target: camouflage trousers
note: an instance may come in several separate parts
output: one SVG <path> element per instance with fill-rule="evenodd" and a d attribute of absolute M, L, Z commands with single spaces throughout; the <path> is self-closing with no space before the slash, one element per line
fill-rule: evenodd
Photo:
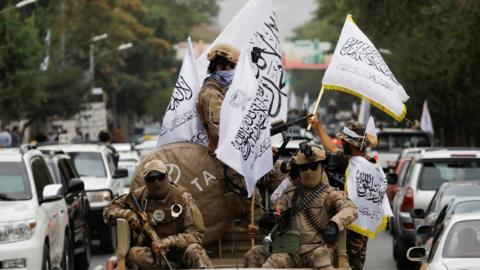
<path fill-rule="evenodd" d="M 347 247 L 348 260 L 352 270 L 362 270 L 365 262 L 368 238 L 367 236 L 362 235 L 350 230 L 347 230 L 347 243 L 346 247 Z"/>
<path fill-rule="evenodd" d="M 257 245 L 247 252 L 244 257 L 244 263 L 245 267 L 254 268 L 311 268 L 325 270 L 333 270 L 332 261 L 332 253 L 331 249 L 325 246 L 318 247 L 312 251 L 303 254 L 291 253 L 274 253 L 269 256 L 263 245 Z"/>
<path fill-rule="evenodd" d="M 184 267 L 198 269 L 213 268 L 213 264 L 202 246 L 194 243 L 189 245 L 185 250 L 170 250 L 167 254 L 168 261 L 172 264 L 177 264 Z M 127 255 L 126 260 L 127 268 L 134 270 L 150 270 L 155 269 L 168 268 L 166 263 L 161 259 L 155 259 L 150 248 L 148 247 L 131 247 Z"/>

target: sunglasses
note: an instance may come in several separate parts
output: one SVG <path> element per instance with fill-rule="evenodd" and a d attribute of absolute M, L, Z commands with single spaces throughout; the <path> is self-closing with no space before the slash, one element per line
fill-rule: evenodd
<path fill-rule="evenodd" d="M 298 166 L 301 171 L 307 171 L 308 169 L 313 170 L 311 171 L 317 170 L 318 167 L 320 163 L 318 162 L 313 162 L 315 163 L 310 163 L 299 165 Z"/>
<path fill-rule="evenodd" d="M 154 176 L 148 177 L 147 177 L 144 179 L 146 183 L 153 183 L 157 181 L 162 181 L 166 179 L 166 174 L 159 174 Z"/>

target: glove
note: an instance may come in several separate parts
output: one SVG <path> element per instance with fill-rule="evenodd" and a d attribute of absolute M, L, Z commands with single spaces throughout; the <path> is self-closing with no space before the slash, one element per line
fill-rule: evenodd
<path fill-rule="evenodd" d="M 159 241 L 154 241 L 152 244 L 152 249 L 155 255 L 156 254 L 161 254 L 162 250 L 163 252 L 167 252 L 170 247 L 174 244 L 172 240 L 168 238 L 165 238 Z"/>
<path fill-rule="evenodd" d="M 333 246 L 337 242 L 339 234 L 339 230 L 338 227 L 335 222 L 330 221 L 327 225 L 323 232 L 323 238 L 325 242 L 329 245 Z"/>
<path fill-rule="evenodd" d="M 251 224 L 249 224 L 248 227 L 248 235 L 250 239 L 253 239 L 257 237 L 259 233 L 259 227 L 255 225 Z"/>
<path fill-rule="evenodd" d="M 123 210 L 121 210 L 117 215 L 118 218 L 122 218 L 126 219 L 133 228 L 133 229 L 138 230 L 140 230 L 142 226 L 136 214 L 136 213 L 131 210 L 127 209 Z"/>

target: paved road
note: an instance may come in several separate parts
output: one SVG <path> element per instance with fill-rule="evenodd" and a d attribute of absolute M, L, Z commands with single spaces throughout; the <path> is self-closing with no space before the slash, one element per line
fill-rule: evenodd
<path fill-rule="evenodd" d="M 392 270 L 396 269 L 394 261 L 392 255 L 392 237 L 387 233 L 389 232 L 384 232 L 376 237 L 374 240 L 370 240 L 368 244 L 367 255 L 367 259 L 366 264 L 364 268 L 366 270 Z M 105 261 L 112 255 L 93 255 L 92 258 L 90 270 L 91 269 L 98 265 L 105 265 Z"/>

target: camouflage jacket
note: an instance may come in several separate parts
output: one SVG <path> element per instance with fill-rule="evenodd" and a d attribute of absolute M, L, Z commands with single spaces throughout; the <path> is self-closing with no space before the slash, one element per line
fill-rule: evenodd
<path fill-rule="evenodd" d="M 336 223 L 340 231 L 344 230 L 349 224 L 356 220 L 357 216 L 357 209 L 354 203 L 349 199 L 348 199 L 344 191 L 338 191 L 327 184 L 327 189 L 315 198 L 309 207 L 320 224 L 321 228 L 325 228 L 328 222 L 332 221 Z M 300 241 L 301 247 L 299 253 L 303 254 L 325 244 L 321 232 L 319 232 L 309 224 L 304 214 L 301 212 L 295 215 L 291 221 L 292 230 L 297 230 L 300 234 Z M 292 208 L 292 200 L 297 186 L 290 184 L 287 188 L 285 194 L 277 201 L 276 208 L 281 211 L 285 211 L 290 208 Z"/>
<path fill-rule="evenodd" d="M 207 133 L 208 138 L 209 142 L 208 149 L 210 153 L 214 153 L 218 145 L 219 135 L 220 114 L 221 106 L 227 92 L 228 88 L 221 85 L 213 78 L 207 78 L 204 82 L 197 97 L 196 104 L 196 109 L 200 119 Z"/>
<path fill-rule="evenodd" d="M 175 247 L 180 248 L 185 248 L 192 243 L 202 243 L 204 233 L 205 229 L 201 213 L 190 194 L 180 187 L 172 186 L 170 193 L 166 200 L 160 201 L 148 200 L 148 191 L 145 186 L 136 190 L 133 194 L 142 205 L 146 202 L 146 211 L 149 217 L 155 230 L 161 239 L 168 238 L 173 241 Z M 117 218 L 122 217 L 122 213 L 127 209 L 134 210 L 133 204 L 127 194 L 114 199 L 104 210 L 103 217 L 106 224 L 115 225 Z M 148 245 L 148 240 L 144 232 L 137 232 L 132 230 L 135 245 L 141 246 Z M 171 213 L 171 206 L 177 203 L 181 205 L 183 209 L 179 217 L 173 217 Z M 159 216 L 163 216 L 160 221 L 154 219 L 154 213 L 160 212 L 164 212 Z"/>

